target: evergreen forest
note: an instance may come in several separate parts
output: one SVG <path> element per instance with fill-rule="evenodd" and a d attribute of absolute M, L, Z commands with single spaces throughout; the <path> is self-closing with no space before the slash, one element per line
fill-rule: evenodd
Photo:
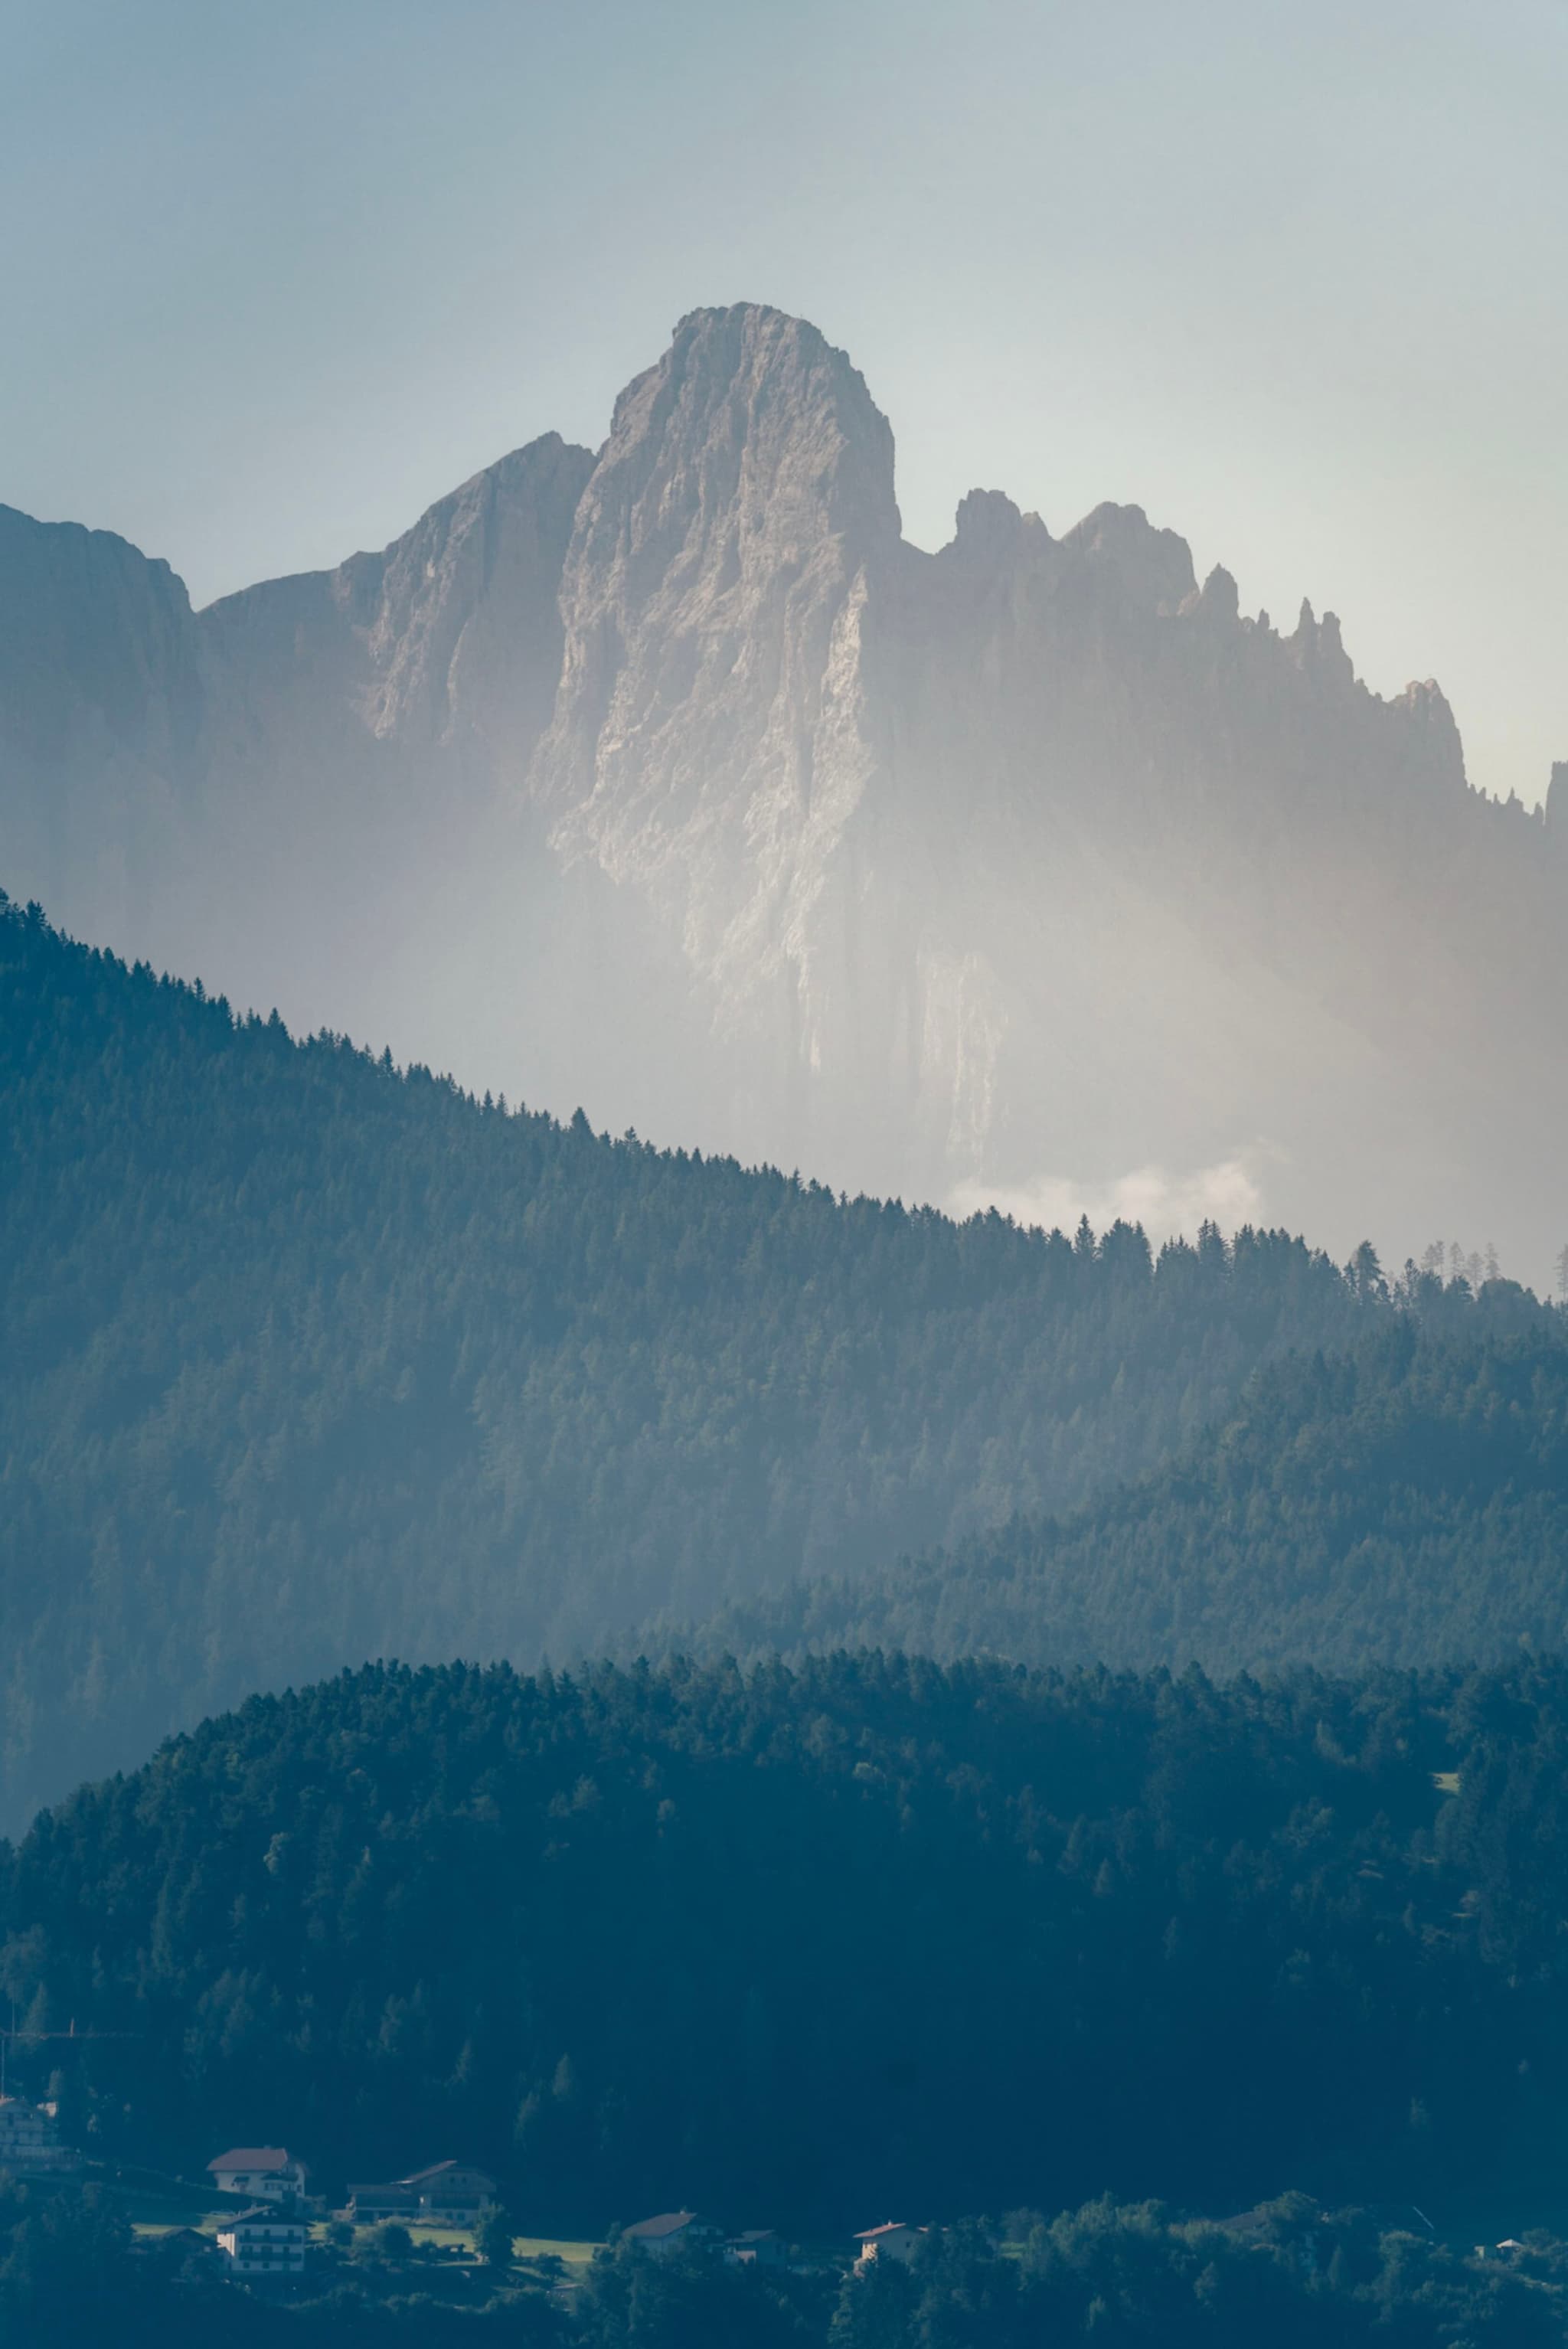
<path fill-rule="evenodd" d="M 764 1604 L 732 1604 L 703 1626 L 650 1625 L 640 1646 L 746 1655 L 882 1645 L 944 1657 L 989 1652 L 1032 1663 L 1105 1662 L 1140 1669 L 1165 1659 L 1198 1658 L 1218 1672 L 1305 1662 L 1352 1671 L 1370 1658 L 1414 1667 L 1568 1649 L 1568 1321 L 1509 1284 L 1489 1283 L 1479 1298 L 1429 1278 L 1410 1284 L 1399 1310 L 1340 1355 L 1299 1354 L 1259 1369 L 1233 1412 L 1180 1457 L 1067 1518 L 1023 1518 L 956 1546 L 844 1577 L 810 1580 Z"/>
<path fill-rule="evenodd" d="M 1568 1316 L 1476 1264 L 1386 1273 L 1368 1247 L 1344 1268 L 1285 1233 L 1202 1231 L 1155 1251 L 1134 1226 L 1062 1234 L 834 1195 L 815 1182 L 557 1123 L 323 1034 L 309 1040 L 73 941 L 0 899 L 0 1602 L 8 1636 L 0 1707 L 0 1992 L 10 2087 L 52 2100 L 86 2182 L 0 2178 L 0 2326 L 8 2344 L 529 2344 L 534 2349 L 1014 2349 L 1360 2344 L 1456 2349 L 1568 2343 Z M 504 2251 L 444 2281 L 367 2241 L 318 2247 L 306 2291 L 273 2301 L 129 2229 L 117 2179 L 199 2176 L 222 2143 L 287 2144 L 325 2196 L 455 2155 L 489 2169 L 528 2232 L 607 2240 L 573 2287 Z M 636 2251 L 621 2225 L 677 2205 L 780 2231 L 800 2254 L 777 2273 Z M 896 2212 L 931 2227 L 913 2264 L 847 2273 L 849 2232 Z"/>
<path fill-rule="evenodd" d="M 0 1823 L 15 1826 L 81 1777 L 139 1761 L 160 1737 L 242 1699 L 373 1657 L 563 1659 L 597 1653 L 653 1618 L 685 1622 L 811 1576 L 852 1577 L 1027 1514 L 1067 1511 L 1179 1452 L 1235 1403 L 1255 1367 L 1293 1349 L 1336 1350 L 1390 1309 L 1377 1282 L 1276 1233 L 1150 1249 L 1133 1227 L 1068 1237 L 833 1195 L 797 1177 L 610 1138 L 492 1102 L 325 1035 L 308 1040 L 59 936 L 36 911 L 0 903 L 0 1605 L 8 1635 L 0 1691 Z"/>
<path fill-rule="evenodd" d="M 289 1696 L 260 1697 L 42 1816 L 0 1871 L 0 1990 L 27 2033 L 91 2026 L 57 2086 L 71 2140 L 189 2176 L 230 2141 L 304 2150 L 325 2193 L 351 2176 L 397 2176 L 457 2150 L 505 2179 L 535 2233 L 579 2232 L 682 2205 L 799 2232 L 844 2231 L 888 2215 L 1073 2209 L 1104 2192 L 1217 2218 L 1292 2188 L 1335 2205 L 1419 2202 L 1440 2229 L 1497 2204 L 1516 2232 L 1568 2192 L 1562 2113 L 1568 2092 L 1568 1668 L 1270 1680 L 1071 1673 L 869 1656 L 522 1677 L 505 1667 L 368 1668 Z M 59 2049 L 40 2038 L 28 2056 L 41 2094 Z"/>

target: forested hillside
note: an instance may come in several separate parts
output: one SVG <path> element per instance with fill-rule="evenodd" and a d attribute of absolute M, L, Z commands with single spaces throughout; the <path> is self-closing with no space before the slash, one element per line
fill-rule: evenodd
<path fill-rule="evenodd" d="M 3 1815 L 9 1818 L 224 1703 L 372 1655 L 569 1656 L 660 1611 L 684 1619 L 805 1573 L 848 1573 L 1031 1510 L 1064 1510 L 1174 1451 L 1233 1401 L 1256 1363 L 1286 1348 L 1339 1346 L 1386 1309 L 1372 1289 L 1282 1235 L 1150 1251 L 1134 1229 L 1068 1238 L 834 1195 L 797 1177 L 655 1150 L 468 1098 L 422 1069 L 403 1072 L 328 1036 L 309 1041 L 62 938 L 36 913 L 1 905 L 0 944 L 0 1606 L 5 1625 Z"/>
<path fill-rule="evenodd" d="M 1568 2189 L 1559 2114 L 1568 2087 L 1568 1825 L 1561 1757 L 1568 1730 L 1568 1671 L 1270 1683 L 1027 1674 L 1015 1668 L 843 1657 L 743 1675 L 732 1666 L 524 1680 L 505 1668 L 368 1669 L 296 1695 L 257 1700 L 42 1818 L 0 1874 L 0 1985 L 26 2024 L 129 2034 L 81 2044 L 60 2086 L 69 2128 L 109 2153 L 191 2171 L 227 2141 L 288 2144 L 315 2164 L 320 2190 L 460 2152 L 503 2177 L 540 2233 L 687 2205 L 798 2230 L 1151 2193 L 1212 2216 L 1292 2185 L 1337 2200 L 1420 2202 L 1440 2227 L 1467 2225 L 1477 2195 L 1519 2227 Z M 58 2044 L 30 2057 L 43 2085 Z"/>
<path fill-rule="evenodd" d="M 1181 1459 L 1066 1520 L 1028 1519 L 859 1578 L 810 1581 L 769 1604 L 731 1606 L 701 1629 L 653 1626 L 639 1644 L 748 1654 L 882 1644 L 943 1657 L 989 1652 L 1032 1663 L 1099 1661 L 1136 1668 L 1197 1658 L 1214 1671 L 1301 1662 L 1351 1671 L 1369 1659 L 1414 1666 L 1568 1649 L 1568 1316 L 1501 1283 L 1472 1300 L 1467 1288 L 1418 1282 L 1403 1309 L 1343 1357 L 1298 1356 L 1259 1371 L 1234 1414 Z"/>

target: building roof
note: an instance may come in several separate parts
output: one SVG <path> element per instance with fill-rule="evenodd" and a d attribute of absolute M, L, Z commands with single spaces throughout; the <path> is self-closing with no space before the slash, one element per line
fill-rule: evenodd
<path fill-rule="evenodd" d="M 487 2174 L 473 2165 L 451 2159 L 447 2159 L 397 2181 L 402 2186 L 416 2189 L 441 2179 L 459 2171 L 483 2180 L 487 2184 L 492 2183 Z"/>
<path fill-rule="evenodd" d="M 160 2233 L 139 2238 L 135 2249 L 144 2256 L 165 2257 L 177 2253 L 184 2257 L 193 2251 L 211 2252 L 214 2248 L 214 2237 L 186 2225 L 169 2229 Z"/>
<path fill-rule="evenodd" d="M 687 2209 L 676 2212 L 659 2214 L 627 2227 L 624 2230 L 624 2237 L 639 2240 L 659 2240 L 680 2231 L 696 2222 L 696 2214 Z"/>
<path fill-rule="evenodd" d="M 742 2231 L 729 2240 L 736 2244 L 748 2244 L 777 2240 L 776 2230 L 771 2229 L 752 2229 Z"/>
<path fill-rule="evenodd" d="M 852 2240 L 864 2242 L 874 2240 L 891 2234 L 911 2231 L 922 2231 L 908 2222 L 887 2221 L 869 2230 L 860 2231 Z"/>
<path fill-rule="evenodd" d="M 277 2170 L 294 2167 L 303 2169 L 304 2164 L 294 2162 L 284 2147 L 235 2147 L 217 2156 L 205 2166 L 210 2170 Z"/>
<path fill-rule="evenodd" d="M 307 2223 L 304 2217 L 287 2209 L 281 2209 L 277 2204 L 264 2202 L 252 2205 L 226 2219 L 220 2231 L 226 2232 L 252 2221 L 263 2221 L 270 2226 L 285 2226 L 304 2230 Z"/>

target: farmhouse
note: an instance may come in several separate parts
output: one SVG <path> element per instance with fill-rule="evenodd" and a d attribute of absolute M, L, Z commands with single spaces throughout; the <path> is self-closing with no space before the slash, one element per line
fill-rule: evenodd
<path fill-rule="evenodd" d="M 210 2261 L 217 2254 L 215 2238 L 189 2226 L 170 2228 L 160 2234 L 142 2236 L 134 2245 L 135 2253 L 141 2261 L 154 2262 L 170 2269 L 177 2268 L 191 2259 Z"/>
<path fill-rule="evenodd" d="M 366 2225 L 389 2220 L 407 2222 L 420 2216 L 420 2197 L 415 2187 L 402 2183 L 350 2183 L 346 2215 L 354 2224 Z"/>
<path fill-rule="evenodd" d="M 485 2209 L 495 2203 L 497 2190 L 495 2181 L 483 2171 L 449 2158 L 399 2180 L 400 2188 L 416 2196 L 418 2216 L 431 2225 L 470 2226 Z"/>
<path fill-rule="evenodd" d="M 291 2279 L 304 2273 L 308 2226 L 304 2217 L 269 2203 L 259 2203 L 235 2216 L 217 2236 L 218 2246 L 235 2274 L 254 2278 Z"/>
<path fill-rule="evenodd" d="M 281 2202 L 304 2196 L 308 2174 L 305 2165 L 281 2147 L 235 2147 L 213 2158 L 206 2166 L 220 2191 L 244 2194 L 265 2201 Z"/>
<path fill-rule="evenodd" d="M 67 2172 L 80 2167 L 77 2153 L 61 2143 L 56 2106 L 51 2103 L 35 2104 L 24 2096 L 0 2095 L 0 2169 L 21 2175 Z"/>
<path fill-rule="evenodd" d="M 649 2256 L 662 2260 L 685 2248 L 709 2247 L 722 2240 L 722 2230 L 688 2210 L 684 2210 L 658 2215 L 624 2228 L 623 2239 L 642 2248 Z"/>
<path fill-rule="evenodd" d="M 859 2245 L 858 2262 L 866 2264 L 883 2258 L 906 2262 L 913 2258 L 929 2231 L 924 2228 L 890 2220 L 857 2235 L 854 2240 Z"/>
<path fill-rule="evenodd" d="M 724 2245 L 724 2257 L 727 2263 L 731 2265 L 780 2268 L 788 2263 L 788 2249 L 782 2239 L 772 2230 L 757 2229 L 745 2230 Z"/>

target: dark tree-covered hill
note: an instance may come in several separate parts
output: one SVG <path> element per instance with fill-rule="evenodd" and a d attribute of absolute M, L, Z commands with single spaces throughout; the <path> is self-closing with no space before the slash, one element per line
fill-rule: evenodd
<path fill-rule="evenodd" d="M 310 1041 L 59 936 L 39 916 L 0 902 L 0 1614 L 5 1625 L 2 1816 L 19 1823 L 37 1802 L 259 1686 L 278 1687 L 372 1655 L 558 1657 L 590 1651 L 657 1612 L 686 1619 L 810 1573 L 844 1574 L 1033 1510 L 1068 1508 L 1174 1451 L 1233 1400 L 1255 1365 L 1289 1346 L 1336 1347 L 1382 1309 L 1360 1284 L 1284 1235 L 1150 1250 L 1132 1228 L 1069 1239 L 833 1195 L 794 1177 L 654 1149 L 474 1101 L 422 1070 L 401 1071 L 329 1036 Z"/>
<path fill-rule="evenodd" d="M 813 1580 L 768 1604 L 730 1606 L 696 1633 L 654 1626 L 639 1643 L 652 1652 L 696 1641 L 710 1653 L 801 1652 L 856 1644 L 886 1645 L 944 1657 L 990 1652 L 1033 1663 L 1098 1661 L 1136 1668 L 1195 1660 L 1218 1671 L 1305 1662 L 1349 1671 L 1370 1660 L 1413 1666 L 1568 1650 L 1568 1326 L 1560 1313 L 1501 1285 L 1475 1299 L 1426 1283 L 1387 1323 L 1344 1356 L 1297 1356 L 1259 1371 L 1236 1412 L 1183 1457 L 1065 1519 L 1028 1518 L 858 1578 Z"/>
<path fill-rule="evenodd" d="M 502 2177 L 531 2230 L 548 2234 L 686 2204 L 740 2223 L 841 2233 L 885 2216 L 1068 2205 L 1106 2189 L 1220 2216 L 1293 2183 L 1339 2201 L 1419 2202 L 1443 2229 L 1561 2212 L 1568 2175 L 1559 2120 L 1568 2085 L 1567 1671 L 1523 1664 L 1496 1674 L 1213 1685 L 1200 1676 L 1030 1675 L 1016 1668 L 844 1656 L 744 1674 L 732 1665 L 522 1679 L 506 1668 L 371 1668 L 288 1697 L 259 1699 L 46 1815 L 0 1868 L 0 1989 L 28 2028 L 121 2033 L 67 2051 L 63 2114 L 106 2154 L 195 2170 L 226 2142 L 284 2143 L 315 2163 L 321 2190 L 459 2155 Z M 20 2053 L 41 2090 L 60 2047 Z"/>

